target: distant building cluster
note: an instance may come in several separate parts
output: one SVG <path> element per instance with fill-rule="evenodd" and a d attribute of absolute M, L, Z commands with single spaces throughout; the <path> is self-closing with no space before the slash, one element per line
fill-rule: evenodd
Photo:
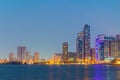
<path fill-rule="evenodd" d="M 9 55 L 9 62 L 19 62 L 23 64 L 30 64 L 39 63 L 40 61 L 39 56 L 39 52 L 35 52 L 33 57 L 32 55 L 31 57 L 29 50 L 28 52 L 25 46 L 18 46 L 17 49 L 17 58 L 15 58 L 14 53 L 11 52 Z"/>
<path fill-rule="evenodd" d="M 39 63 L 44 64 L 57 64 L 72 63 L 89 64 L 106 63 L 110 63 L 111 61 L 115 62 L 120 63 L 120 34 L 118 34 L 115 36 L 108 36 L 104 34 L 100 34 L 96 36 L 95 41 L 95 47 L 92 48 L 91 45 L 91 37 L 90 26 L 86 24 L 81 32 L 78 33 L 76 39 L 76 51 L 74 52 L 70 52 L 69 50 L 69 46 L 68 42 L 63 42 L 62 47 L 62 52 L 60 53 L 55 53 L 52 57 L 52 58 L 47 60 L 47 61 L 44 59 L 40 59 L 39 56 L 40 56 L 39 52 L 35 52 L 33 57 L 32 55 L 31 57 L 29 50 L 28 52 L 25 46 L 18 46 L 17 49 L 17 58 L 15 58 L 14 53 L 11 52 L 9 55 L 9 60 L 0 60 L 0 63 L 15 62 L 19 62 L 23 64 L 35 64 Z"/>
<path fill-rule="evenodd" d="M 119 59 L 120 57 L 120 34 L 118 34 L 114 37 L 115 36 L 106 36 L 105 34 L 101 34 L 96 36 L 95 45 L 95 47 L 93 48 L 91 48 L 91 43 L 90 41 L 91 37 L 90 26 L 86 24 L 83 29 L 83 31 L 82 31 L 77 34 L 76 43 L 76 52 L 69 52 L 68 50 L 69 46 L 68 48 L 68 42 L 63 42 L 63 52 L 61 53 L 56 54 L 58 53 L 56 53 L 54 54 L 51 61 L 53 61 L 53 63 L 78 63 L 82 64 L 87 63 L 93 64 L 98 63 L 106 63 L 111 61 L 115 59 Z"/>

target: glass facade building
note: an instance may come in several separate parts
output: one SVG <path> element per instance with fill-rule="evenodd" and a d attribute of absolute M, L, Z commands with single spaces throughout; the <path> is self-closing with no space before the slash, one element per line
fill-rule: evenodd
<path fill-rule="evenodd" d="M 63 45 L 63 61 L 68 61 L 68 42 L 64 42 Z"/>
<path fill-rule="evenodd" d="M 76 47 L 77 59 L 79 59 L 83 61 L 84 62 L 86 62 L 86 60 L 90 60 L 91 59 L 90 50 L 90 26 L 86 24 L 84 27 L 82 32 L 78 33 L 76 41 Z"/>
<path fill-rule="evenodd" d="M 83 51 L 83 32 L 79 32 L 81 33 L 78 33 L 76 41 L 76 48 L 77 58 L 82 59 Z"/>
<path fill-rule="evenodd" d="M 17 48 L 17 57 L 18 61 L 26 60 L 26 47 L 24 46 L 20 46 L 18 47 Z"/>
<path fill-rule="evenodd" d="M 97 61 L 100 61 L 106 59 L 104 58 L 108 58 L 112 57 L 112 53 L 113 55 L 112 51 L 114 51 L 113 47 L 117 46 L 113 44 L 116 39 L 114 38 L 116 37 L 111 36 L 107 36 L 104 34 L 100 34 L 102 35 L 98 35 L 96 38 L 96 57 Z"/>
<path fill-rule="evenodd" d="M 83 59 L 86 60 L 90 60 L 91 56 L 90 58 L 90 26 L 86 24 L 83 29 Z"/>

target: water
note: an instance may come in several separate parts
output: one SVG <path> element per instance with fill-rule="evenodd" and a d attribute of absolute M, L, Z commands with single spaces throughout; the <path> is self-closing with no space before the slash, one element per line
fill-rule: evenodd
<path fill-rule="evenodd" d="M 104 65 L 60 65 L 62 66 L 58 65 L 0 65 L 0 80 L 120 80 L 120 66 Z"/>

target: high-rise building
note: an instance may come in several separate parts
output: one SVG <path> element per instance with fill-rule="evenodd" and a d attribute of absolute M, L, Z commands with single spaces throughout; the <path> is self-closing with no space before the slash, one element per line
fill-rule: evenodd
<path fill-rule="evenodd" d="M 64 42 L 63 45 L 63 61 L 68 61 L 68 42 Z"/>
<path fill-rule="evenodd" d="M 86 24 L 83 29 L 83 60 L 85 61 L 86 60 L 90 60 L 90 26 Z"/>
<path fill-rule="evenodd" d="M 18 61 L 26 60 L 26 47 L 24 46 L 18 46 L 17 49 L 17 57 Z"/>
<path fill-rule="evenodd" d="M 90 51 L 90 26 L 86 24 L 84 27 L 82 32 L 78 33 L 78 35 L 76 41 L 76 49 L 77 57 L 77 61 L 81 62 L 81 61 L 83 62 L 87 62 L 91 60 Z"/>
<path fill-rule="evenodd" d="M 83 57 L 82 58 L 83 52 L 83 32 L 79 32 L 81 33 L 78 33 L 76 41 L 76 50 L 77 58 L 82 59 Z"/>
<path fill-rule="evenodd" d="M 113 40 L 113 43 L 115 41 L 115 37 L 109 36 L 104 35 L 106 34 L 101 34 L 97 36 L 96 41 L 96 55 L 97 61 L 100 61 L 105 59 L 106 58 L 110 58 L 111 56 L 111 51 L 113 46 L 110 46 L 115 44 L 111 44 Z"/>
<path fill-rule="evenodd" d="M 116 38 L 116 40 L 112 41 L 111 42 L 111 57 L 118 58 L 120 58 L 120 39 Z"/>
<path fill-rule="evenodd" d="M 99 61 L 104 59 L 104 36 L 106 35 L 102 34 L 100 36 L 99 34 L 96 38 L 96 60 Z"/>
<path fill-rule="evenodd" d="M 9 55 L 9 62 L 11 62 L 15 61 L 14 53 L 11 52 Z"/>
<path fill-rule="evenodd" d="M 26 53 L 26 61 L 27 63 L 30 59 L 30 52 L 28 50 Z"/>
<path fill-rule="evenodd" d="M 35 52 L 34 55 L 34 63 L 35 63 L 39 62 L 40 58 L 39 60 L 39 52 Z"/>

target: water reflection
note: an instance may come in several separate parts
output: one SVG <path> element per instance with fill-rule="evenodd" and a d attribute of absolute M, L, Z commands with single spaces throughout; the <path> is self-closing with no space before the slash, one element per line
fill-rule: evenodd
<path fill-rule="evenodd" d="M 106 80 L 110 80 L 111 75 L 110 74 L 110 65 L 107 65 L 106 70 Z"/>
<path fill-rule="evenodd" d="M 49 80 L 120 80 L 120 67 L 113 66 L 109 65 L 63 65 L 59 66 L 55 65 L 53 66 L 49 66 L 49 72 L 48 70 L 49 74 Z"/>
<path fill-rule="evenodd" d="M 116 80 L 120 80 L 120 66 L 118 66 L 114 69 L 116 69 Z"/>
<path fill-rule="evenodd" d="M 29 65 L 31 66 L 23 65 L 0 65 L 0 80 L 120 80 L 120 66 L 110 65 Z"/>
<path fill-rule="evenodd" d="M 53 70 L 52 70 L 54 66 L 52 65 L 49 66 L 49 72 L 48 70 L 49 74 L 49 80 L 53 80 L 54 78 L 53 74 Z"/>
<path fill-rule="evenodd" d="M 85 78 L 84 76 L 84 80 L 89 80 L 89 73 L 88 66 L 87 65 L 83 66 L 85 67 L 84 74 Z"/>
<path fill-rule="evenodd" d="M 82 69 L 78 66 L 80 65 L 76 65 L 75 76 L 76 74 L 75 79 L 76 80 L 80 80 L 81 79 L 81 75 L 79 73 L 78 75 L 78 71 L 79 69 L 81 73 L 82 71 L 81 72 Z"/>

